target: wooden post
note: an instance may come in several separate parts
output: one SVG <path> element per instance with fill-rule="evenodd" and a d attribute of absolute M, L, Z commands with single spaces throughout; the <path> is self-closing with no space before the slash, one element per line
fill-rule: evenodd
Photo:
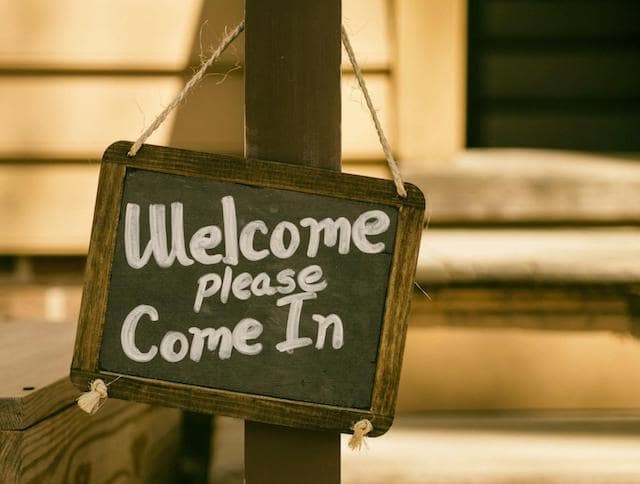
<path fill-rule="evenodd" d="M 245 94 L 246 156 L 340 170 L 341 149 L 340 120 L 341 0 L 324 0 L 320 2 L 308 2 L 296 0 L 246 0 Z M 332 432 L 318 432 L 287 428 L 246 421 L 245 426 L 245 475 L 247 483 L 338 483 L 340 479 L 340 435 Z"/>

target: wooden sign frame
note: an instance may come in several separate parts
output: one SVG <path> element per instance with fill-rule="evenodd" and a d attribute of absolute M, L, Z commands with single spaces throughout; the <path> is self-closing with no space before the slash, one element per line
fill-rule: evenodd
<path fill-rule="evenodd" d="M 399 197 L 391 181 L 345 174 L 328 170 L 274 162 L 215 155 L 148 145 L 144 145 L 134 159 L 126 156 L 132 143 L 120 141 L 106 149 L 101 167 L 84 289 L 70 378 L 79 389 L 86 391 L 91 381 L 99 377 L 109 383 L 109 397 L 176 407 L 196 412 L 218 414 L 279 425 L 319 430 L 330 430 L 348 433 L 356 421 L 366 418 L 374 424 L 371 436 L 381 435 L 389 428 L 393 420 L 411 297 L 425 205 L 424 197 L 418 188 L 407 183 L 407 198 Z M 99 368 L 100 353 L 110 281 L 110 270 L 114 254 L 126 172 L 128 168 L 321 195 L 341 199 L 375 203 L 398 208 L 398 214 L 395 244 L 387 290 L 370 408 L 364 410 L 249 394 L 108 372 Z"/>

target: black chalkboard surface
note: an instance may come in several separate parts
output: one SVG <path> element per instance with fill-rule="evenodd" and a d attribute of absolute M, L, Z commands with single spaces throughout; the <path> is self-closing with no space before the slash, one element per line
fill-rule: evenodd
<path fill-rule="evenodd" d="M 107 150 L 103 162 L 72 376 L 79 386 L 98 375 L 107 380 L 121 376 L 110 388 L 110 395 L 288 425 L 345 430 L 360 416 L 375 420 L 377 434 L 385 431 L 392 419 L 424 203 L 421 193 L 411 185 L 407 199 L 398 198 L 390 182 L 265 161 L 239 159 L 147 146 L 133 159 L 126 158 L 127 143 L 117 143 Z"/>

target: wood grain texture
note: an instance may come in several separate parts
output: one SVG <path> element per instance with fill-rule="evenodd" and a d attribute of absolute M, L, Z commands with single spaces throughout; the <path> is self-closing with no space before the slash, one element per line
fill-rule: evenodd
<path fill-rule="evenodd" d="M 0 356 L 0 375 L 0 429 L 9 430 L 17 430 L 24 429 L 44 419 L 73 402 L 78 393 L 68 379 L 68 371 L 73 345 L 75 324 L 52 324 L 20 321 L 0 323 Z"/>
<path fill-rule="evenodd" d="M 248 484 L 287 484 L 291 483 L 322 484 L 334 484 L 340 482 L 340 471 L 341 467 L 339 434 L 328 431 L 310 432 L 304 429 L 282 427 L 254 422 L 245 422 L 245 479 Z"/>
<path fill-rule="evenodd" d="M 321 166 L 339 172 L 341 164 L 341 95 L 338 81 L 341 43 L 340 36 L 342 1 L 331 0 L 314 5 L 285 0 L 246 0 L 247 39 L 247 62 L 245 120 L 245 155 L 275 159 L 313 166 Z M 339 434 L 335 431 L 321 432 L 265 425 L 248 418 L 245 422 L 245 476 L 249 484 L 296 483 L 306 479 L 309 483 L 336 484 L 340 481 L 340 455 Z M 263 76 L 257 68 L 264 63 L 264 57 L 276 62 L 277 69 L 266 68 L 271 74 Z M 289 92 L 261 99 L 261 94 L 277 91 L 290 79 L 296 80 L 287 86 Z M 272 22 L 264 23 L 262 15 L 266 9 L 273 9 Z M 327 140 L 325 146 L 316 143 L 306 146 L 306 138 Z M 324 62 L 316 62 L 325 48 L 329 53 Z M 289 147 L 286 137 L 290 128 L 294 140 Z M 306 109 L 307 99 L 310 95 L 316 100 Z M 272 111 L 279 112 L 281 116 L 269 119 Z M 273 123 L 275 129 L 266 129 L 265 123 Z M 313 38 L 323 38 L 320 44 Z"/>
<path fill-rule="evenodd" d="M 318 9 L 317 5 L 286 0 L 247 2 L 245 16 L 247 25 L 245 54 L 246 58 L 245 76 L 246 122 L 245 138 L 246 156 L 318 167 L 335 167 L 340 160 L 340 43 L 341 10 L 338 2 L 333 1 L 330 8 Z M 254 109 L 268 100 L 268 109 Z M 251 41 L 251 34 L 261 39 L 261 43 Z M 269 24 L 265 24 L 264 18 L 270 18 Z"/>
<path fill-rule="evenodd" d="M 268 161 L 252 158 L 246 159 L 229 156 L 182 150 L 150 145 L 144 145 L 134 159 L 125 155 L 132 142 L 120 141 L 111 145 L 105 153 L 103 161 L 107 164 L 114 164 L 158 172 L 198 177 L 203 179 L 218 180 L 279 189 L 329 196 L 335 198 L 387 204 L 391 206 L 418 209 L 424 208 L 424 197 L 419 189 L 411 183 L 407 183 L 408 196 L 404 199 L 397 195 L 393 182 L 385 180 L 346 174 L 322 168 L 294 165 L 278 161 Z M 211 169 L 215 161 L 215 172 Z"/>
<path fill-rule="evenodd" d="M 373 412 L 268 397 L 237 393 L 147 379 L 139 377 L 122 376 L 118 381 L 110 385 L 109 392 L 114 398 L 133 400 L 144 403 L 156 403 L 160 402 L 164 405 L 202 413 L 213 413 L 267 423 L 275 423 L 279 425 L 317 430 L 330 430 L 348 432 L 353 423 L 363 418 L 375 419 L 379 424 L 371 436 L 383 434 L 391 424 L 391 418 L 386 416 L 374 416 Z M 74 384 L 80 388 L 86 388 L 90 381 L 98 377 L 110 380 L 119 375 L 102 372 L 84 371 L 73 367 L 71 377 Z"/>
<path fill-rule="evenodd" d="M 413 280 L 406 275 L 413 273 L 424 205 L 422 194 L 413 185 L 407 184 L 408 199 L 399 198 L 392 182 L 346 175 L 323 169 L 197 153 L 145 145 L 134 159 L 126 158 L 129 142 L 119 142 L 111 146 L 105 154 L 99 189 L 92 243 L 87 268 L 87 281 L 82 306 L 71 379 L 81 388 L 85 388 L 89 380 L 101 374 L 98 364 L 108 285 L 110 262 L 114 249 L 125 166 L 208 179 L 215 179 L 251 185 L 325 195 L 340 199 L 351 199 L 382 204 L 399 208 L 397 231 L 397 247 L 386 302 L 385 318 L 380 346 L 387 361 L 378 358 L 378 365 L 389 366 L 389 370 L 378 374 L 373 388 L 372 407 L 367 411 L 256 396 L 131 377 L 121 378 L 110 387 L 110 393 L 117 397 L 172 405 L 193 411 L 212 412 L 259 421 L 306 428 L 348 431 L 353 423 L 361 418 L 374 419 L 375 434 L 383 433 L 390 425 L 395 394 L 389 389 L 396 385 L 399 371 L 399 357 L 402 341 L 398 336 L 403 334 L 409 299 L 403 296 Z M 380 391 L 389 394 L 384 398 L 379 396 Z"/>
<path fill-rule="evenodd" d="M 97 196 L 97 200 L 103 203 L 96 203 L 89 254 L 86 266 L 85 275 L 86 281 L 92 282 L 85 285 L 80 311 L 80 320 L 77 331 L 72 368 L 97 368 L 99 355 L 96 350 L 99 346 L 102 335 L 102 326 L 107 300 L 107 291 L 101 290 L 108 286 L 110 271 L 110 262 L 113 256 L 117 225 L 119 218 L 120 203 L 125 173 L 125 166 L 104 163 L 102 167 Z"/>
<path fill-rule="evenodd" d="M 407 329 L 407 322 L 409 311 L 417 261 L 418 248 L 415 244 L 419 244 L 421 232 L 422 214 L 417 211 L 401 208 L 400 218 L 408 217 L 406 228 L 398 232 L 393 267 L 388 287 L 387 300 L 397 302 L 393 304 L 387 304 L 385 310 L 385 321 L 395 321 L 404 323 L 393 325 L 384 325 L 381 337 L 378 357 L 379 361 L 388 362 L 383 365 L 378 365 L 376 376 L 376 381 L 379 387 L 373 394 L 372 409 L 376 409 L 381 415 L 393 417 L 394 413 Z M 414 259 L 408 254 L 415 254 Z M 376 422 L 371 421 L 375 427 Z"/>
<path fill-rule="evenodd" d="M 121 482 L 170 483 L 174 474 L 180 442 L 180 413 L 174 410 L 109 400 L 96 416 L 89 416 L 74 405 L 23 431 L 0 431 L 0 481 L 7 484 L 80 482 L 87 483 Z"/>

